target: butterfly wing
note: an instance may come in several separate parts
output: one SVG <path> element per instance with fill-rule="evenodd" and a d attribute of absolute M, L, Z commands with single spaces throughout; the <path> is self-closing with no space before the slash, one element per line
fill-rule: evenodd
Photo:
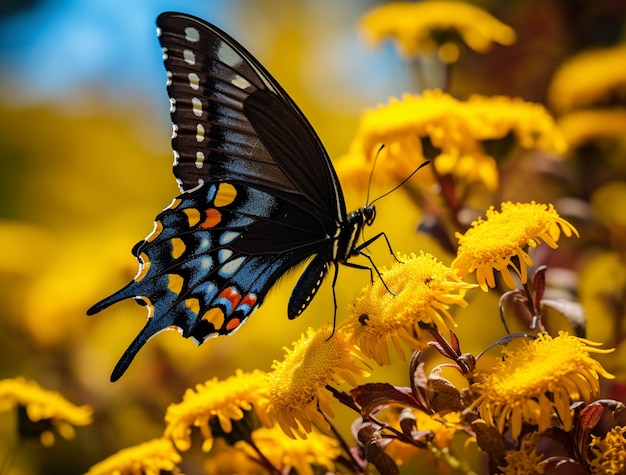
<path fill-rule="evenodd" d="M 346 217 L 345 207 L 338 180 L 326 151 L 310 124 L 292 100 L 259 62 L 231 37 L 214 26 L 190 15 L 175 13 L 162 13 L 157 20 L 168 78 L 168 91 L 172 105 L 171 117 L 174 127 L 172 146 L 175 152 L 174 172 L 183 190 L 192 188 L 208 177 L 249 183 L 300 195 L 320 209 L 333 216 Z"/>
<path fill-rule="evenodd" d="M 134 247 L 133 252 L 139 262 L 139 273 L 127 286 L 90 308 L 87 314 L 93 314 L 123 299 L 134 298 L 149 308 L 148 322 L 124 354 L 113 372 L 112 380 L 118 380 L 147 339 L 165 328 L 177 328 L 184 337 L 191 337 L 199 343 L 210 337 L 234 332 L 260 304 L 271 287 L 286 271 L 310 256 L 322 252 L 327 256 L 338 224 L 346 218 L 343 197 L 332 165 L 316 134 L 299 109 L 263 67 L 235 41 L 215 27 L 197 18 L 177 13 L 163 13 L 157 20 L 166 68 L 173 126 L 174 173 L 183 192 L 170 206 L 157 216 L 153 233 Z"/>

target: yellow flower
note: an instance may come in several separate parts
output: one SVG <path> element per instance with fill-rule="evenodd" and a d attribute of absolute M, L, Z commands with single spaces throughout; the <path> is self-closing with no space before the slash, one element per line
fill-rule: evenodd
<path fill-rule="evenodd" d="M 506 465 L 503 467 L 499 467 L 502 475 L 540 475 L 545 473 L 542 462 L 544 457 L 536 452 L 537 446 L 540 441 L 541 437 L 540 433 L 534 432 L 531 437 L 521 442 L 519 450 L 510 451 L 505 455 Z"/>
<path fill-rule="evenodd" d="M 559 118 L 558 122 L 558 126 L 570 148 L 574 148 L 585 145 L 591 142 L 615 141 L 620 140 L 624 137 L 624 130 L 626 130 L 626 109 L 596 109 L 592 110 L 582 110 L 569 113 Z"/>
<path fill-rule="evenodd" d="M 91 467 L 86 475 L 134 475 L 138 474 L 149 475 L 158 475 L 164 472 L 177 474 L 182 472 L 176 467 L 181 461 L 180 455 L 175 449 L 171 441 L 167 439 L 160 438 L 135 446 L 124 449 L 96 464 Z"/>
<path fill-rule="evenodd" d="M 328 424 L 321 412 L 333 418 L 333 412 L 329 404 L 333 399 L 326 387 L 330 383 L 339 384 L 345 381 L 354 387 L 356 383 L 353 374 L 365 376 L 369 374 L 355 363 L 361 360 L 358 348 L 348 341 L 346 335 L 337 328 L 333 335 L 331 325 L 325 325 L 315 332 L 311 329 L 296 342 L 292 350 L 286 349 L 287 354 L 281 362 L 273 361 L 272 372 L 268 374 L 268 383 L 270 387 L 270 407 L 283 431 L 291 438 L 295 438 L 294 433 L 303 438 L 312 431 L 312 423 L 322 428 L 328 428 Z"/>
<path fill-rule="evenodd" d="M 570 431 L 572 424 L 571 401 L 589 401 L 599 395 L 599 375 L 609 379 L 613 377 L 595 360 L 590 357 L 590 353 L 608 353 L 612 351 L 593 348 L 600 344 L 572 336 L 560 331 L 558 336 L 554 338 L 546 334 L 539 334 L 537 339 L 531 341 L 523 340 L 517 349 L 503 349 L 503 359 L 488 371 L 477 371 L 476 382 L 470 389 L 479 396 L 470 407 L 477 408 L 482 419 L 503 433 L 506 427 L 510 427 L 513 437 L 517 438 L 521 430 L 522 422 L 539 425 L 539 431 L 543 431 L 553 425 L 553 418 L 555 411 L 565 430 Z"/>
<path fill-rule="evenodd" d="M 605 103 L 616 97 L 623 97 L 626 86 L 626 44 L 622 44 L 614 47 L 583 52 L 571 58 L 558 69 L 553 78 L 548 91 L 548 98 L 553 107 L 560 112 Z"/>
<path fill-rule="evenodd" d="M 253 442 L 259 450 L 272 464 L 281 473 L 291 473 L 290 470 L 294 470 L 298 475 L 313 475 L 320 471 L 314 471 L 313 467 L 322 467 L 325 473 L 335 473 L 335 465 L 334 461 L 340 454 L 338 441 L 315 431 L 309 433 L 306 439 L 293 439 L 289 437 L 278 427 L 256 429 L 252 435 Z M 246 452 L 250 458 L 256 459 L 259 454 L 243 441 L 238 441 L 235 446 Z"/>
<path fill-rule="evenodd" d="M 533 248 L 543 241 L 553 249 L 558 247 L 557 242 L 562 231 L 568 237 L 574 234 L 578 236 L 577 230 L 569 223 L 558 215 L 552 204 L 548 205 L 533 203 L 502 203 L 500 212 L 491 207 L 487 210 L 485 221 L 481 218 L 473 222 L 471 227 L 464 234 L 456 233 L 459 243 L 457 255 L 451 265 L 463 277 L 475 270 L 478 283 L 485 292 L 490 287 L 495 287 L 494 269 L 500 272 L 505 283 L 512 289 L 516 287 L 511 272 L 511 268 L 523 283 L 527 283 L 527 267 L 532 265 L 532 259 L 525 249 L 527 246 Z M 516 256 L 519 261 L 519 267 L 512 261 Z"/>
<path fill-rule="evenodd" d="M 478 141 L 502 139 L 512 132 L 523 149 L 535 149 L 559 153 L 563 153 L 568 149 L 565 141 L 553 118 L 541 104 L 525 101 L 520 98 L 512 98 L 504 96 L 496 96 L 490 97 L 478 95 L 472 95 L 460 112 L 463 116 L 472 136 Z"/>
<path fill-rule="evenodd" d="M 404 95 L 401 100 L 391 98 L 388 104 L 365 112 L 360 122 L 349 156 L 354 160 L 354 154 L 360 154 L 364 161 L 372 159 L 383 144 L 378 163 L 387 172 L 376 174 L 394 176 L 397 180 L 405 178 L 426 158 L 434 158 L 433 165 L 440 175 L 451 174 L 466 183 L 481 182 L 491 189 L 497 188 L 498 172 L 494 158 L 487 154 L 484 143 L 505 139 L 512 134 L 521 147 L 560 153 L 566 151 L 566 144 L 552 118 L 541 105 L 501 96 L 491 97 L 473 96 L 467 101 L 460 101 L 439 90 L 428 90 L 419 95 Z M 415 178 L 431 184 L 433 178 L 427 169 Z"/>
<path fill-rule="evenodd" d="M 244 373 L 239 370 L 236 374 L 222 381 L 215 378 L 186 391 L 181 402 L 176 404 L 171 404 L 167 409 L 165 417 L 166 427 L 164 436 L 172 439 L 177 448 L 183 451 L 189 449 L 191 442 L 191 427 L 199 427 L 204 440 L 202 447 L 202 451 L 209 451 L 213 443 L 213 435 L 209 424 L 211 420 L 217 420 L 224 432 L 231 433 L 233 420 L 241 420 L 246 412 L 255 408 L 260 418 L 266 425 L 270 425 L 265 409 L 267 402 L 267 388 L 265 384 L 265 374 L 259 371 Z"/>
<path fill-rule="evenodd" d="M 618 426 L 612 428 L 607 434 L 602 437 L 592 435 L 592 440 L 590 446 L 592 452 L 595 458 L 589 463 L 592 475 L 618 475 L 626 472 L 626 426 Z"/>
<path fill-rule="evenodd" d="M 43 445 L 47 447 L 54 445 L 54 433 L 50 430 L 54 427 L 63 438 L 68 439 L 75 437 L 74 425 L 80 426 L 90 424 L 92 420 L 92 409 L 89 405 L 76 406 L 65 399 L 60 393 L 43 389 L 37 383 L 20 378 L 0 380 L 0 413 L 13 407 L 24 408 L 28 419 L 34 423 L 44 423 L 37 432 Z"/>
<path fill-rule="evenodd" d="M 442 334 L 447 334 L 450 326 L 457 326 L 448 310 L 453 303 L 463 307 L 468 306 L 463 298 L 467 290 L 476 286 L 461 281 L 454 271 L 429 254 L 419 253 L 421 255 L 399 256 L 400 263 L 396 263 L 390 270 L 382 269 L 383 279 L 389 290 L 377 279 L 372 285 L 365 287 L 352 306 L 350 319 L 340 326 L 341 331 L 347 332 L 364 354 L 372 358 L 380 365 L 390 364 L 389 342 L 393 344 L 399 356 L 404 360 L 404 354 L 400 344 L 402 340 L 414 349 L 425 348 L 433 335 L 420 328 L 420 324 L 435 325 Z"/>
<path fill-rule="evenodd" d="M 447 1 L 426 1 L 417 3 L 401 2 L 393 2 L 379 7 L 366 14 L 361 21 L 361 28 L 367 40 L 373 44 L 377 44 L 387 37 L 391 37 L 397 42 L 397 46 L 401 54 L 407 57 L 412 57 L 437 50 L 441 60 L 447 63 L 454 63 L 459 57 L 458 36 L 472 49 L 479 52 L 486 52 L 494 42 L 506 45 L 512 44 L 515 40 L 515 33 L 513 29 L 498 20 L 483 9 L 463 2 Z"/>

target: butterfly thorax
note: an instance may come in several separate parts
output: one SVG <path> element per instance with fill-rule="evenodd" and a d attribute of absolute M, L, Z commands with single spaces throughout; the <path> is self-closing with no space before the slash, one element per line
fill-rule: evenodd
<path fill-rule="evenodd" d="M 346 264 L 351 257 L 359 254 L 359 248 L 356 244 L 361 233 L 364 225 L 371 225 L 375 218 L 375 207 L 367 205 L 347 215 L 345 219 L 337 224 L 336 232 L 332 238 L 332 246 L 325 249 L 316 254 L 306 267 L 293 290 L 288 306 L 288 318 L 293 319 L 300 315 L 308 306 L 322 283 L 331 263 L 336 265 L 340 264 Z"/>
<path fill-rule="evenodd" d="M 358 254 L 356 243 L 363 230 L 364 225 L 370 226 L 372 225 L 376 215 L 375 207 L 367 205 L 347 215 L 346 220 L 339 226 L 334 245 L 333 254 L 333 261 L 337 262 L 344 263 L 350 258 Z"/>

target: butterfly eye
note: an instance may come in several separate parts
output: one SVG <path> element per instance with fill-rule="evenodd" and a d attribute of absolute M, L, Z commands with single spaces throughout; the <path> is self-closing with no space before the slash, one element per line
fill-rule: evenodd
<path fill-rule="evenodd" d="M 363 208 L 363 215 L 364 221 L 368 226 L 372 225 L 376 216 L 376 211 L 374 206 L 366 206 L 364 207 Z"/>

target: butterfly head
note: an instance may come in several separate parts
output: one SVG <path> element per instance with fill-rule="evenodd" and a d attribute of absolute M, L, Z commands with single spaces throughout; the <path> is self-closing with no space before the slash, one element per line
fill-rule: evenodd
<path fill-rule="evenodd" d="M 375 206 L 369 205 L 367 205 L 362 208 L 362 215 L 363 223 L 369 226 L 371 226 L 373 223 L 375 219 L 376 215 L 376 210 Z"/>

